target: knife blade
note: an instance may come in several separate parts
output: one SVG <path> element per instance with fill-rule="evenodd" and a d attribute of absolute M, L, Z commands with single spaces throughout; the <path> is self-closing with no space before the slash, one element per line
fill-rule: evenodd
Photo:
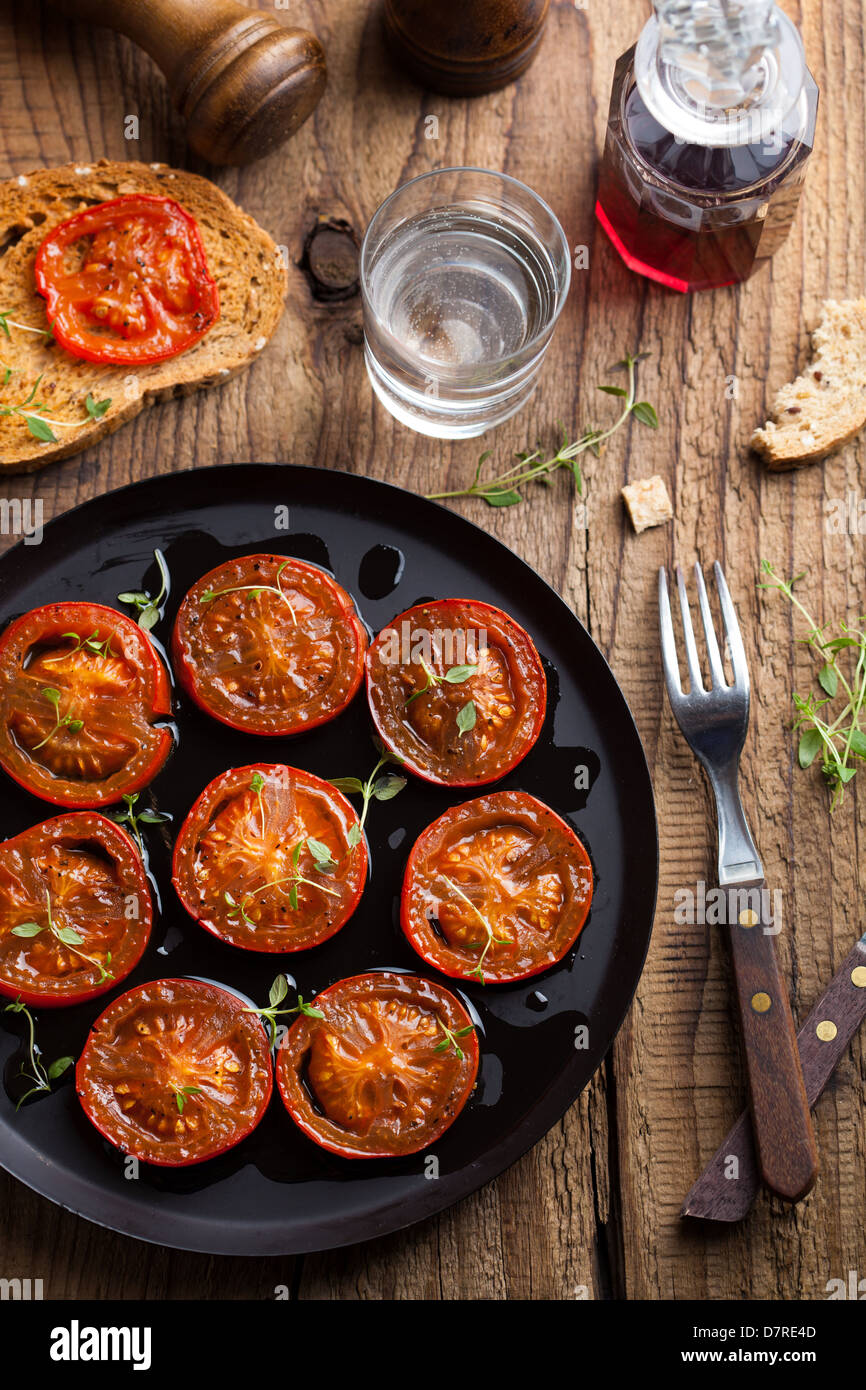
<path fill-rule="evenodd" d="M 866 936 L 865 932 L 848 955 L 798 1032 L 797 1039 L 808 1103 L 813 1107 L 866 1015 Z M 681 1217 L 736 1223 L 747 1215 L 761 1186 L 749 1115 L 745 1110 L 731 1129 L 707 1167 L 688 1193 L 680 1213 Z"/>

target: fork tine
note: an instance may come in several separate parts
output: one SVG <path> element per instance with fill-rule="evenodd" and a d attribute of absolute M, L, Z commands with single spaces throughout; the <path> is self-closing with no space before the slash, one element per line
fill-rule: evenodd
<path fill-rule="evenodd" d="M 674 632 L 670 604 L 666 571 L 664 567 L 659 568 L 659 610 L 662 659 L 666 684 L 671 702 L 677 696 L 683 696 L 677 658 Z"/>
<path fill-rule="evenodd" d="M 747 659 L 736 614 L 720 564 L 715 561 L 714 572 L 724 626 L 736 685 L 749 690 L 749 680 Z"/>
<path fill-rule="evenodd" d="M 726 683 L 712 615 L 702 571 L 700 564 L 696 563 L 694 568 L 697 584 L 699 603 L 704 633 L 707 647 L 712 686 L 726 688 Z"/>
<path fill-rule="evenodd" d="M 681 567 L 676 566 L 676 574 L 682 617 L 691 692 L 703 691 L 704 689 L 686 589 Z"/>

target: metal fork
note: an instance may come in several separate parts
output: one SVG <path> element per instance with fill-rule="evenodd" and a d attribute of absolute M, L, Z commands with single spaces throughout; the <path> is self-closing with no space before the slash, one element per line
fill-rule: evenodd
<path fill-rule="evenodd" d="M 690 690 L 682 690 L 665 568 L 658 573 L 662 660 L 670 704 L 683 735 L 705 769 L 715 797 L 718 823 L 718 880 L 725 893 L 725 919 L 729 933 L 749 1083 L 752 1119 L 759 1165 L 765 1185 L 786 1199 L 796 1202 L 808 1192 L 817 1176 L 817 1154 L 789 1000 L 780 975 L 773 937 L 779 930 L 770 911 L 762 864 L 741 804 L 738 782 L 740 756 L 748 730 L 750 691 L 747 661 L 737 618 L 720 564 L 713 565 L 734 684 L 727 683 L 701 566 L 695 564 L 695 578 L 710 675 L 709 689 L 704 686 L 685 582 L 679 566 L 676 575 L 682 618 Z"/>

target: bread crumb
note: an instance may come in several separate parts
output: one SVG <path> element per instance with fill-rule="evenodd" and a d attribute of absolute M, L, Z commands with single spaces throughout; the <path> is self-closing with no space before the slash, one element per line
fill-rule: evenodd
<path fill-rule="evenodd" d="M 256 340 L 254 346 L 254 350 L 257 352 L 261 352 L 266 345 L 267 341 L 266 337 L 261 337 Z"/>
<path fill-rule="evenodd" d="M 628 484 L 622 488 L 622 495 L 636 534 L 648 529 L 673 519 L 673 509 L 665 482 L 659 474 Z"/>
<path fill-rule="evenodd" d="M 26 176 L 22 174 L 18 176 L 17 181 L 18 185 L 25 188 L 28 184 L 28 180 Z"/>
<path fill-rule="evenodd" d="M 813 359 L 800 377 L 780 389 L 774 402 L 772 418 L 752 435 L 751 446 L 773 470 L 788 470 L 823 459 L 857 435 L 866 423 L 866 297 L 858 300 L 824 301 L 819 322 L 812 335 Z"/>
<path fill-rule="evenodd" d="M 92 169 L 88 166 L 75 166 L 75 173 L 79 175 L 89 175 L 92 173 Z"/>

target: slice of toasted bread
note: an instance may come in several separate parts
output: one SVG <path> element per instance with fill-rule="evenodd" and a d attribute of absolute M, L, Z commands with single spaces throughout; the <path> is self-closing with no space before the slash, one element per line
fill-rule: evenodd
<path fill-rule="evenodd" d="M 774 404 L 772 420 L 752 435 L 751 444 L 773 471 L 793 469 L 822 459 L 855 437 L 866 423 L 866 297 L 854 300 L 824 301 L 820 322 L 812 334 L 813 358 L 803 374 L 780 389 Z"/>
<path fill-rule="evenodd" d="M 0 183 L 0 315 L 8 326 L 8 335 L 0 328 L 0 407 L 24 404 L 41 375 L 36 398 L 51 409 L 43 414 L 58 442 L 38 440 L 20 414 L 0 416 L 0 471 L 28 472 L 91 446 L 160 399 L 223 382 L 247 366 L 265 346 L 278 324 L 287 290 L 287 273 L 282 253 L 258 224 L 206 178 L 158 164 L 99 162 L 90 166 L 72 165 L 40 170 Z M 46 305 L 34 286 L 34 258 L 43 239 L 54 226 L 84 207 L 136 192 L 173 197 L 198 221 L 211 274 L 218 284 L 221 309 L 219 320 L 194 347 L 167 361 L 136 368 L 95 364 L 75 357 L 44 336 L 13 324 L 47 330 Z M 94 420 L 85 408 L 88 394 L 96 401 L 112 400 L 102 417 Z"/>

